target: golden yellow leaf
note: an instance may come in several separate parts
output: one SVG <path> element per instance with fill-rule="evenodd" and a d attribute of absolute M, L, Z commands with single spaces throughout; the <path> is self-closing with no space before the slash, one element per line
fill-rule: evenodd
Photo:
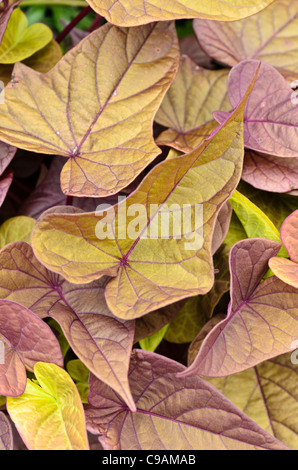
<path fill-rule="evenodd" d="M 14 66 L 14 79 L 5 88 L 5 103 L 0 108 L 0 138 L 5 142 L 13 142 L 15 146 L 40 153 L 57 154 L 69 158 L 61 172 L 61 185 L 63 192 L 83 196 L 96 197 L 118 192 L 132 181 L 160 152 L 152 137 L 152 123 L 155 114 L 176 73 L 179 57 L 178 43 L 174 23 L 157 23 L 136 28 L 123 29 L 107 24 L 92 33 L 66 54 L 51 71 L 41 74 L 19 63 Z"/>

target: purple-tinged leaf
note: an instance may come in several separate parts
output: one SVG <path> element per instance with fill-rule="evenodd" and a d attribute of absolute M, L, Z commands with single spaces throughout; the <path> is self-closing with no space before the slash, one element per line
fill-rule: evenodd
<path fill-rule="evenodd" d="M 13 158 L 15 154 L 17 149 L 3 142 L 0 142 L 0 174 L 1 176 Z"/>
<path fill-rule="evenodd" d="M 130 412 L 127 407 L 111 389 L 91 375 L 90 382 L 89 406 L 86 410 L 87 428 L 95 434 L 101 434 L 99 439 L 105 449 L 112 450 L 197 450 L 262 449 L 281 450 L 287 448 L 259 427 L 212 386 L 199 377 L 178 378 L 177 374 L 185 370 L 184 366 L 167 358 L 153 353 L 136 350 L 132 356 L 129 377 L 131 389 L 135 399 L 137 410 L 134 414 Z"/>
<path fill-rule="evenodd" d="M 283 193 L 298 189 L 298 158 L 282 158 L 248 150 L 245 155 L 242 179 L 253 186 L 261 190 L 279 193 Z"/>
<path fill-rule="evenodd" d="M 188 36 L 184 37 L 179 40 L 180 51 L 182 56 L 184 54 L 191 58 L 197 65 L 206 69 L 214 69 L 215 67 L 211 60 L 208 56 L 202 49 L 195 35 L 193 34 Z"/>
<path fill-rule="evenodd" d="M 295 99 L 293 101 L 293 91 L 290 85 L 278 71 L 270 65 L 265 63 L 261 63 L 260 71 L 253 90 L 248 99 L 244 116 L 244 142 L 246 147 L 253 150 L 280 157 L 297 157 L 298 151 L 298 107 Z M 228 80 L 228 92 L 231 104 L 235 108 L 239 103 L 243 97 L 247 89 L 259 66 L 260 62 L 253 60 L 247 60 L 240 63 L 231 70 Z M 216 113 L 214 118 L 221 116 L 220 123 L 224 116 L 223 113 Z"/>
<path fill-rule="evenodd" d="M 274 276 L 269 278 L 262 282 L 261 281 L 268 268 L 268 260 L 277 254 L 281 245 L 275 241 L 260 238 L 243 240 L 235 244 L 230 253 L 231 291 L 231 300 L 226 319 L 218 324 L 207 336 L 194 362 L 182 375 L 198 374 L 209 377 L 221 377 L 240 372 L 271 358 L 290 351 L 294 349 L 293 342 L 298 338 L 298 290 L 284 283 Z"/>
<path fill-rule="evenodd" d="M 4 360 L 0 362 L 0 394 L 7 396 L 18 396 L 22 394 L 26 387 L 26 367 L 29 371 L 33 371 L 35 363 L 41 361 L 53 363 L 63 367 L 63 358 L 58 341 L 49 326 L 31 311 L 19 304 L 8 300 L 0 300 L 0 335 L 1 341 L 4 346 Z"/>
<path fill-rule="evenodd" d="M 13 173 L 11 172 L 4 174 L 0 180 L 0 206 L 2 205 L 6 197 L 8 191 L 13 180 Z"/>
<path fill-rule="evenodd" d="M 39 263 L 29 245 L 23 242 L 17 242 L 7 245 L 0 253 L 0 297 L 15 301 L 29 308 L 41 317 L 49 316 L 55 319 L 61 327 L 65 336 L 73 350 L 85 365 L 100 379 L 105 381 L 119 393 L 133 410 L 134 404 L 130 393 L 127 376 L 130 356 L 134 335 L 134 322 L 121 320 L 114 317 L 108 309 L 104 296 L 104 290 L 106 283 L 106 277 L 87 285 L 71 285 L 60 276 L 49 271 Z M 69 210 L 75 210 L 71 206 Z"/>
<path fill-rule="evenodd" d="M 8 420 L 3 412 L 0 412 L 0 451 L 3 450 L 12 450 L 13 448 L 13 441 L 12 430 L 10 424 Z"/>

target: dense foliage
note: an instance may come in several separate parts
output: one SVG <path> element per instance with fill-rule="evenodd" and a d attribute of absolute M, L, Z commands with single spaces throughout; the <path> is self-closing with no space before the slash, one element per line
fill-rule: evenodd
<path fill-rule="evenodd" d="M 298 449 L 298 25 L 298 0 L 167 0 L 60 0 L 45 2 L 41 0 L 6 1 L 1 2 L 0 21 L 0 207 L 0 450 L 86 450 L 91 449 L 128 450 L 203 450 Z"/>

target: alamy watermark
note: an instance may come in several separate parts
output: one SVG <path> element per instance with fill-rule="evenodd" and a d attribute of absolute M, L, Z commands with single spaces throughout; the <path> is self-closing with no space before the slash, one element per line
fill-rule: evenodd
<path fill-rule="evenodd" d="M 97 238 L 101 240 L 108 239 L 128 240 L 147 239 L 153 240 L 156 239 L 179 239 L 184 240 L 184 250 L 198 250 L 202 248 L 203 244 L 203 205 L 186 203 L 181 205 L 177 203 L 169 205 L 164 203 L 160 205 L 156 204 L 144 204 L 136 203 L 127 205 L 125 197 L 118 196 L 118 205 L 101 204 L 96 208 L 96 216 L 100 219 L 96 225 L 95 232 Z"/>

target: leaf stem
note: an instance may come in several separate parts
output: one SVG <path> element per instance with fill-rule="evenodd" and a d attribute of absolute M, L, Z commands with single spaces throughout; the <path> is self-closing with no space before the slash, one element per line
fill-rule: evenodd
<path fill-rule="evenodd" d="M 61 43 L 63 40 L 76 25 L 86 16 L 92 11 L 92 7 L 88 6 L 82 10 L 64 29 L 61 33 L 60 32 L 56 38 L 56 42 Z"/>
<path fill-rule="evenodd" d="M 89 33 L 93 32 L 96 29 L 101 25 L 102 17 L 103 16 L 97 15 L 94 21 L 91 25 L 89 29 L 88 30 Z"/>

